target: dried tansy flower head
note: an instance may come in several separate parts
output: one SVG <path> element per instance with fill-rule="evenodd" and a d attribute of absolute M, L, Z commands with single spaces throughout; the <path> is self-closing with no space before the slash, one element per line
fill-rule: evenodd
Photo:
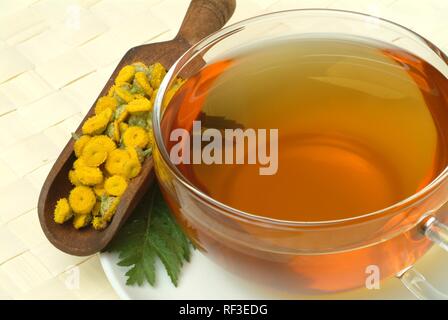
<path fill-rule="evenodd" d="M 96 167 L 91 167 L 85 166 L 74 170 L 78 179 L 81 183 L 83 185 L 89 186 L 93 186 L 99 184 L 103 182 L 103 174 L 100 169 Z"/>
<path fill-rule="evenodd" d="M 108 137 L 104 135 L 96 136 L 92 137 L 84 148 L 82 152 L 81 157 L 77 160 L 82 159 L 86 166 L 91 166 L 96 167 L 100 165 L 105 162 L 109 153 L 116 149 L 115 143 Z"/>
<path fill-rule="evenodd" d="M 142 148 L 142 149 L 146 147 L 149 141 L 149 139 L 148 132 L 144 129 L 138 126 L 130 126 L 123 135 L 123 142 L 125 146 L 137 147 Z"/>
<path fill-rule="evenodd" d="M 95 109 L 95 114 L 98 115 L 102 112 L 107 109 L 109 109 L 113 112 L 115 111 L 118 105 L 118 102 L 113 97 L 105 96 L 100 98 L 99 98 L 96 104 Z"/>
<path fill-rule="evenodd" d="M 76 170 L 70 170 L 69 173 L 68 178 L 69 176 L 69 181 L 75 186 L 77 186 L 82 185 L 82 184 L 77 175 Z"/>
<path fill-rule="evenodd" d="M 83 162 L 86 166 L 96 167 L 100 165 L 104 162 L 106 161 L 108 153 L 104 150 L 101 150 L 100 146 L 99 146 L 95 144 L 91 144 L 89 148 L 84 148 L 86 149 L 83 153 L 83 157 L 81 158 Z"/>
<path fill-rule="evenodd" d="M 77 214 L 89 214 L 95 205 L 96 199 L 95 195 L 92 190 L 88 187 L 84 186 L 77 186 L 70 192 L 69 199 L 69 204 L 73 211 Z"/>
<path fill-rule="evenodd" d="M 106 192 L 104 188 L 104 182 L 97 184 L 93 187 L 94 192 L 98 198 L 99 197 L 100 197 L 106 194 Z"/>
<path fill-rule="evenodd" d="M 115 84 L 118 85 L 120 85 L 124 83 L 129 83 L 132 81 L 135 74 L 136 70 L 134 65 L 126 65 L 128 66 L 123 67 L 118 74 L 115 80 Z"/>
<path fill-rule="evenodd" d="M 73 213 L 66 198 L 62 198 L 57 202 L 54 214 L 54 218 L 55 222 L 59 223 L 63 223 L 68 220 L 73 216 Z"/>
<path fill-rule="evenodd" d="M 77 230 L 86 226 L 90 223 L 92 219 L 92 215 L 90 214 L 86 214 L 78 215 L 80 214 L 75 214 L 73 221 L 73 225 Z"/>
<path fill-rule="evenodd" d="M 93 137 L 90 142 L 93 144 L 95 144 L 100 148 L 108 153 L 109 154 L 118 147 L 116 145 L 108 136 L 104 135 L 99 135 Z"/>
<path fill-rule="evenodd" d="M 151 118 L 152 107 L 160 84 L 166 73 L 165 68 L 159 63 L 148 66 L 138 62 L 131 65 L 127 65 L 120 70 L 113 85 L 105 96 L 99 98 L 95 105 L 95 114 L 87 119 L 82 126 L 82 135 L 73 134 L 74 142 L 74 153 L 77 158 L 68 174 L 68 179 L 74 187 L 66 198 L 62 198 L 55 204 L 54 221 L 61 224 L 71 219 L 74 228 L 78 229 L 90 226 L 96 230 L 101 230 L 107 227 L 114 215 L 120 203 L 120 198 L 126 191 L 131 180 L 140 174 L 143 162 L 151 153 Z M 175 86 L 176 91 L 183 82 L 178 78 Z M 171 90 L 168 95 L 174 95 L 175 90 Z"/>
<path fill-rule="evenodd" d="M 136 92 L 138 89 L 138 92 L 143 92 L 147 95 L 150 96 L 152 95 L 154 90 L 153 89 L 150 84 L 148 80 L 145 72 L 138 72 L 135 74 L 134 85 L 136 88 Z"/>
<path fill-rule="evenodd" d="M 107 126 L 111 118 L 112 114 L 113 113 L 111 109 L 108 108 L 106 109 L 100 113 L 86 120 L 82 127 L 83 134 L 93 135 L 97 135 L 103 133 Z"/>
<path fill-rule="evenodd" d="M 125 191 L 128 185 L 126 179 L 119 175 L 115 175 L 106 179 L 104 183 L 104 188 L 108 195 L 117 196 L 121 196 Z"/>
<path fill-rule="evenodd" d="M 88 166 L 87 165 L 84 160 L 83 158 L 78 158 L 78 159 L 74 161 L 73 166 L 74 169 L 77 169 L 84 166 Z"/>
<path fill-rule="evenodd" d="M 151 110 L 152 106 L 151 101 L 145 98 L 139 98 L 129 102 L 129 103 L 126 108 L 128 112 L 132 114 L 137 113 L 149 112 Z"/>
<path fill-rule="evenodd" d="M 106 162 L 105 167 L 107 171 L 110 175 L 122 175 L 124 172 L 124 166 L 129 160 L 130 159 L 129 155 L 125 150 L 121 149 L 116 149 L 110 154 Z"/>
<path fill-rule="evenodd" d="M 115 87 L 114 96 L 116 100 L 120 103 L 127 103 L 135 99 L 135 96 L 130 93 L 130 89 L 129 86 L 121 86 L 119 87 Z"/>
<path fill-rule="evenodd" d="M 128 178 L 131 179 L 135 177 L 140 173 L 141 169 L 141 165 L 139 161 L 135 159 L 132 159 L 125 163 L 123 170 L 124 175 Z"/>
<path fill-rule="evenodd" d="M 92 138 L 88 135 L 84 135 L 76 139 L 76 140 L 74 144 L 74 150 L 76 157 L 80 157 L 85 146 L 90 140 Z"/>

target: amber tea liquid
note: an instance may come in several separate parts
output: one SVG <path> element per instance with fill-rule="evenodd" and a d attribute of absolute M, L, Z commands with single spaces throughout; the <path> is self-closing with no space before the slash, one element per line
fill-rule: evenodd
<path fill-rule="evenodd" d="M 410 196 L 425 186 L 440 173 L 447 163 L 448 102 L 441 92 L 448 82 L 437 71 L 415 56 L 383 44 L 364 40 L 315 38 L 284 41 L 244 50 L 230 59 L 211 64 L 187 83 L 182 103 L 174 107 L 180 116 L 172 122 L 171 128 L 186 127 L 184 113 L 197 112 L 197 118 L 205 128 L 278 128 L 278 172 L 271 176 L 259 175 L 258 166 L 249 164 L 213 165 L 200 164 L 179 166 L 183 174 L 193 183 L 216 200 L 240 210 L 276 219 L 299 221 L 318 221 L 348 218 L 383 209 Z M 437 83 L 438 78 L 446 81 Z"/>
<path fill-rule="evenodd" d="M 323 221 L 351 218 L 386 208 L 407 198 L 426 186 L 446 167 L 448 159 L 448 82 L 445 76 L 419 57 L 387 44 L 361 38 L 329 37 L 320 37 L 291 39 L 267 43 L 257 47 L 248 47 L 211 64 L 189 79 L 167 108 L 162 126 L 166 132 L 178 128 L 191 129 L 192 120 L 201 120 L 203 128 L 247 128 L 278 129 L 278 172 L 271 176 L 259 175 L 259 166 L 246 164 L 182 164 L 177 168 L 195 186 L 213 198 L 231 207 L 260 216 L 291 221 Z M 285 256 L 286 269 L 295 271 L 310 283 L 310 287 L 329 291 L 343 289 L 350 285 L 351 278 L 366 276 L 359 270 L 374 257 L 380 256 L 373 247 L 358 253 L 349 252 L 334 256 L 325 255 L 299 260 Z M 402 240 L 389 244 L 386 264 L 397 266 L 406 254 L 407 244 Z M 412 244 L 419 253 L 409 253 L 405 263 L 412 262 L 429 244 L 416 242 Z M 349 279 L 337 279 L 337 269 L 353 267 L 353 276 Z M 322 281 L 312 275 L 320 269 L 335 276 Z M 225 243 L 218 251 L 225 252 Z M 189 232 L 194 237 L 198 230 Z"/>

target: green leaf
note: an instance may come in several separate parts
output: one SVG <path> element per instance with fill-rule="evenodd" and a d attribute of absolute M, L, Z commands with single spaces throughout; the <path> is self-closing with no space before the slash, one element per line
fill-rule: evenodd
<path fill-rule="evenodd" d="M 177 224 L 162 196 L 158 186 L 154 186 L 143 198 L 131 216 L 115 237 L 108 247 L 107 251 L 119 253 L 119 260 L 118 265 L 125 267 L 130 267 L 126 274 L 127 278 L 126 285 L 142 285 L 146 281 L 151 285 L 155 285 L 156 275 L 155 264 L 157 257 L 161 260 L 173 284 L 177 286 L 184 261 L 189 261 L 191 256 L 191 244 L 189 240 Z"/>

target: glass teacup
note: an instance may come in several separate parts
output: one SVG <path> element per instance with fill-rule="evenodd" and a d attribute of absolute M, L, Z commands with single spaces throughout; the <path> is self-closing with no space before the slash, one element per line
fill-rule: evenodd
<path fill-rule="evenodd" d="M 244 277 L 282 290 L 308 292 L 337 292 L 366 286 L 377 278 L 384 279 L 395 275 L 401 278 L 405 285 L 419 297 L 440 298 L 446 297 L 430 285 L 412 266 L 431 246 L 434 241 L 447 249 L 448 229 L 443 223 L 448 220 L 448 214 L 438 209 L 448 200 L 448 170 L 446 169 L 428 185 L 410 197 L 386 208 L 353 218 L 313 222 L 296 222 L 277 220 L 251 214 L 235 209 L 212 198 L 196 187 L 184 177 L 170 158 L 165 142 L 166 135 L 161 124 L 170 95 L 170 89 L 175 85 L 177 75 L 187 78 L 200 70 L 213 60 L 229 51 L 237 49 L 243 44 L 256 43 L 305 34 L 309 36 L 320 33 L 367 37 L 398 46 L 426 60 L 444 75 L 448 75 L 448 59 L 440 50 L 427 40 L 408 29 L 389 21 L 374 17 L 347 11 L 311 9 L 286 11 L 256 17 L 230 26 L 196 44 L 177 61 L 169 71 L 160 88 L 154 106 L 153 124 L 156 146 L 154 153 L 156 172 L 165 197 L 180 224 L 199 249 L 218 264 Z"/>

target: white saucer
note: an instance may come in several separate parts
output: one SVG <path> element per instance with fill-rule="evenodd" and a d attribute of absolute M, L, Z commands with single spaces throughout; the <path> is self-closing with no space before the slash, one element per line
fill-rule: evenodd
<path fill-rule="evenodd" d="M 178 288 L 173 286 L 160 262 L 157 266 L 157 273 L 156 286 L 152 287 L 146 284 L 140 287 L 136 286 L 125 286 L 127 267 L 117 266 L 117 254 L 103 253 L 100 257 L 103 268 L 113 288 L 122 299 L 225 299 L 351 299 L 414 299 L 413 295 L 407 291 L 398 279 L 392 278 L 383 282 L 379 290 L 370 290 L 364 289 L 336 294 L 308 296 L 283 294 L 279 292 L 273 292 L 266 288 L 254 285 L 234 275 L 227 272 L 209 260 L 197 250 L 193 254 L 192 261 L 183 268 Z M 448 254 L 439 248 L 433 248 L 416 264 L 416 268 L 441 291 L 448 293 L 448 281 L 447 277 L 448 263 Z"/>

